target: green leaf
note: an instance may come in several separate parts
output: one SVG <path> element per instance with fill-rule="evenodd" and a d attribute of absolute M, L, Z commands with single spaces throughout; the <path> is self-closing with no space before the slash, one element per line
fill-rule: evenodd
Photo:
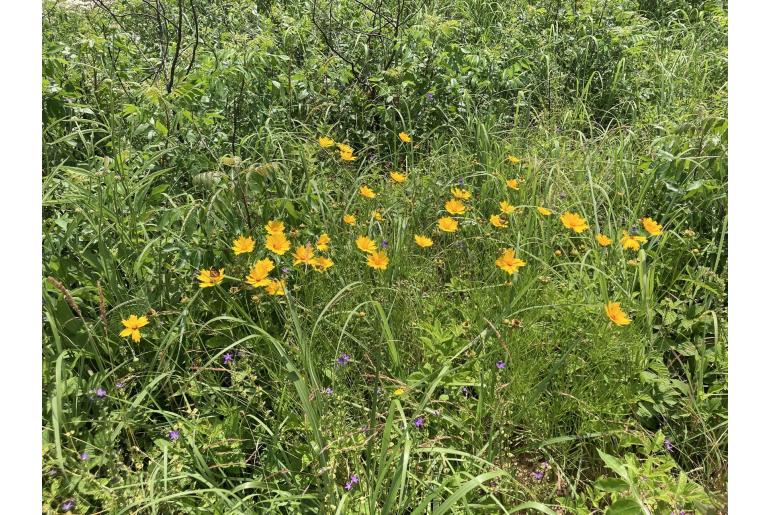
<path fill-rule="evenodd" d="M 605 515 L 644 515 L 644 512 L 635 500 L 629 498 L 625 498 L 617 501 L 610 506 L 605 513 Z"/>
<path fill-rule="evenodd" d="M 629 486 L 626 482 L 621 479 L 615 478 L 605 478 L 597 480 L 593 485 L 600 490 L 607 492 L 623 492 L 628 490 Z"/>

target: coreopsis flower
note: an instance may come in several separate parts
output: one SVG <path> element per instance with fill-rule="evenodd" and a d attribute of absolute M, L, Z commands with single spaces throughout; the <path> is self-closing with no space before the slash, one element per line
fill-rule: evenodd
<path fill-rule="evenodd" d="M 379 210 L 375 210 L 370 213 L 375 221 L 382 221 L 383 219 L 381 212 Z"/>
<path fill-rule="evenodd" d="M 365 253 L 372 253 L 376 251 L 376 243 L 371 239 L 366 236 L 361 235 L 357 238 L 355 242 L 358 249 Z"/>
<path fill-rule="evenodd" d="M 607 236 L 601 233 L 600 233 L 596 235 L 596 239 L 599 245 L 603 247 L 606 247 L 612 244 L 612 239 L 611 239 Z"/>
<path fill-rule="evenodd" d="M 446 202 L 444 206 L 447 212 L 451 214 L 456 215 L 465 213 L 466 208 L 464 204 L 460 201 L 455 199 L 451 199 Z"/>
<path fill-rule="evenodd" d="M 386 270 L 389 262 L 389 259 L 385 252 L 381 251 L 374 251 L 367 256 L 367 265 L 372 268 L 382 270 Z"/>
<path fill-rule="evenodd" d="M 446 216 L 438 219 L 438 226 L 441 231 L 446 232 L 456 232 L 458 228 L 458 222 L 450 217 Z"/>
<path fill-rule="evenodd" d="M 277 296 L 281 296 L 285 295 L 285 286 L 282 280 L 273 279 L 269 281 L 269 282 L 265 287 L 266 292 L 270 295 Z"/>
<path fill-rule="evenodd" d="M 291 244 L 283 233 L 278 233 L 276 234 L 272 234 L 267 237 L 265 244 L 265 248 L 279 255 L 283 255 L 285 253 L 291 248 Z"/>
<path fill-rule="evenodd" d="M 302 264 L 307 265 L 311 265 L 315 257 L 312 245 L 308 244 L 304 246 L 297 247 L 293 254 L 294 260 L 293 264 L 296 265 Z"/>
<path fill-rule="evenodd" d="M 539 206 L 537 209 L 538 213 L 544 216 L 548 216 L 552 215 L 552 211 L 551 210 L 544 207 Z"/>
<path fill-rule="evenodd" d="M 509 163 L 514 164 L 514 165 L 519 163 L 521 160 L 521 159 L 513 155 L 508 155 L 507 158 L 506 158 Z"/>
<path fill-rule="evenodd" d="M 431 238 L 425 236 L 419 235 L 414 235 L 414 239 L 416 244 L 420 247 L 425 248 L 429 247 L 433 245 L 433 242 Z"/>
<path fill-rule="evenodd" d="M 337 147 L 340 152 L 343 153 L 353 153 L 353 148 L 345 144 L 341 143 L 337 143 Z"/>
<path fill-rule="evenodd" d="M 322 233 L 318 238 L 316 244 L 316 249 L 319 251 L 329 251 L 329 244 L 331 240 L 327 233 Z"/>
<path fill-rule="evenodd" d="M 501 216 L 501 215 L 496 214 L 490 216 L 490 222 L 494 227 L 499 228 L 504 228 L 508 226 L 508 223 Z"/>
<path fill-rule="evenodd" d="M 631 235 L 625 230 L 622 237 L 620 241 L 622 248 L 626 250 L 630 250 L 639 251 L 641 244 L 645 244 L 647 240 L 646 237 L 639 235 Z"/>
<path fill-rule="evenodd" d="M 355 225 L 356 223 L 356 218 L 354 215 L 350 214 L 345 214 L 343 217 L 343 222 L 348 225 Z"/>
<path fill-rule="evenodd" d="M 269 235 L 283 234 L 285 229 L 282 221 L 271 220 L 265 225 L 265 229 Z"/>
<path fill-rule="evenodd" d="M 518 190 L 519 188 L 519 182 L 516 178 L 511 178 L 506 181 L 506 183 L 507 187 L 514 190 Z"/>
<path fill-rule="evenodd" d="M 405 174 L 396 171 L 392 171 L 389 175 L 394 182 L 400 184 L 405 182 L 407 178 Z"/>
<path fill-rule="evenodd" d="M 224 268 L 218 270 L 214 269 L 202 269 L 197 277 L 199 281 L 199 287 L 203 288 L 216 286 L 222 282 L 224 278 Z"/>
<path fill-rule="evenodd" d="M 646 231 L 652 236 L 657 236 L 663 233 L 662 226 L 651 218 L 647 217 L 642 219 L 642 223 Z"/>
<path fill-rule="evenodd" d="M 243 253 L 250 253 L 254 250 L 255 242 L 251 237 L 245 237 L 241 235 L 233 241 L 232 251 L 233 250 L 236 256 Z"/>
<path fill-rule="evenodd" d="M 604 306 L 605 313 L 610 320 L 616 325 L 623 326 L 628 325 L 632 322 L 627 316 L 625 312 L 621 308 L 620 303 L 616 302 L 610 302 Z"/>
<path fill-rule="evenodd" d="M 412 141 L 412 139 L 408 134 L 404 132 L 400 132 L 399 135 L 400 140 L 403 142 L 407 143 Z"/>
<path fill-rule="evenodd" d="M 399 396 L 403 395 L 405 392 L 406 391 L 402 388 L 398 388 L 393 391 L 394 395 L 398 397 Z"/>
<path fill-rule="evenodd" d="M 324 272 L 330 268 L 334 264 L 332 260 L 323 256 L 319 256 L 314 258 L 313 262 L 311 264 L 316 272 Z"/>
<path fill-rule="evenodd" d="M 518 271 L 518 269 L 526 265 L 526 262 L 520 259 L 515 257 L 515 251 L 510 248 L 504 250 L 500 257 L 495 262 L 496 266 L 510 275 Z"/>
<path fill-rule="evenodd" d="M 499 201 L 499 205 L 501 212 L 509 215 L 514 213 L 515 209 L 515 207 L 509 204 L 509 202 L 505 200 L 504 200 L 500 202 Z"/>
<path fill-rule="evenodd" d="M 376 197 L 376 193 L 370 188 L 366 185 L 362 185 L 359 189 L 359 193 L 364 197 L 370 199 L 372 199 Z"/>
<path fill-rule="evenodd" d="M 450 190 L 452 194 L 456 199 L 461 200 L 467 200 L 471 198 L 471 193 L 469 190 L 456 187 Z"/>
<path fill-rule="evenodd" d="M 565 228 L 573 230 L 576 233 L 581 233 L 589 228 L 587 221 L 578 214 L 570 212 L 566 212 L 559 217 Z"/>
<path fill-rule="evenodd" d="M 350 152 L 345 152 L 341 150 L 340 149 L 339 155 L 340 153 L 340 158 L 344 161 L 353 161 L 357 160 L 357 157 L 353 156 L 354 155 Z"/>
<path fill-rule="evenodd" d="M 329 138 L 330 137 L 322 136 L 324 137 L 319 137 L 318 142 L 321 147 L 326 148 L 332 147 L 335 143 L 333 139 Z"/>
<path fill-rule="evenodd" d="M 120 333 L 120 337 L 128 337 L 130 336 L 133 342 L 139 342 L 141 339 L 141 335 L 140 328 L 148 325 L 149 321 L 146 316 L 142 316 L 138 317 L 132 314 L 129 318 L 121 321 L 124 328 Z"/>
<path fill-rule="evenodd" d="M 265 287 L 269 282 L 268 273 L 274 269 L 275 265 L 268 257 L 264 259 L 260 260 L 253 266 L 245 280 L 249 284 L 254 287 Z"/>

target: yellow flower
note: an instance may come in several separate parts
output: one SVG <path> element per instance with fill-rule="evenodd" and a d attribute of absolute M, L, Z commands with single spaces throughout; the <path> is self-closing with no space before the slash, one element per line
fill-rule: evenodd
<path fill-rule="evenodd" d="M 268 276 L 269 272 L 273 270 L 275 266 L 272 260 L 265 258 L 266 259 L 259 260 L 252 268 L 249 274 L 246 278 L 247 283 L 254 287 L 265 287 L 269 282 Z"/>
<path fill-rule="evenodd" d="M 506 201 L 504 200 L 499 203 L 500 208 L 502 213 L 509 214 L 513 214 L 515 210 L 515 207 L 511 205 Z"/>
<path fill-rule="evenodd" d="M 371 212 L 371 214 L 375 221 L 382 221 L 383 219 L 381 212 L 379 210 L 375 210 Z"/>
<path fill-rule="evenodd" d="M 515 257 L 515 251 L 510 248 L 504 250 L 500 257 L 495 262 L 496 266 L 509 274 L 509 275 L 515 273 L 520 268 L 526 265 L 526 262 L 520 259 Z"/>
<path fill-rule="evenodd" d="M 284 226 L 283 222 L 274 220 L 270 220 L 265 226 L 266 231 L 269 235 L 284 234 Z"/>
<path fill-rule="evenodd" d="M 288 251 L 292 246 L 283 233 L 278 233 L 276 234 L 272 234 L 267 237 L 265 244 L 265 248 L 279 255 L 282 255 Z"/>
<path fill-rule="evenodd" d="M 416 244 L 421 247 L 424 248 L 430 247 L 434 244 L 433 243 L 432 239 L 428 237 L 420 235 L 414 235 L 414 239 Z"/>
<path fill-rule="evenodd" d="M 450 190 L 452 194 L 456 199 L 461 200 L 467 200 L 471 198 L 471 192 L 468 190 L 455 187 Z"/>
<path fill-rule="evenodd" d="M 519 188 L 519 183 L 517 179 L 513 178 L 512 179 L 508 179 L 506 182 L 507 187 L 514 190 L 518 190 Z"/>
<path fill-rule="evenodd" d="M 457 215 L 458 214 L 464 214 L 466 209 L 464 204 L 458 200 L 454 199 L 451 199 L 446 202 L 444 206 L 447 211 L 451 214 Z"/>
<path fill-rule="evenodd" d="M 381 251 L 373 251 L 367 258 L 367 265 L 372 268 L 382 270 L 386 270 L 389 262 L 389 259 L 385 253 Z"/>
<path fill-rule="evenodd" d="M 638 235 L 630 235 L 627 231 L 623 231 L 623 236 L 620 241 L 622 248 L 628 250 L 628 249 L 636 251 L 640 249 L 641 244 L 645 244 L 647 240 L 646 237 Z"/>
<path fill-rule="evenodd" d="M 406 175 L 396 171 L 392 171 L 389 175 L 394 182 L 400 184 L 405 182 L 407 177 L 406 176 Z"/>
<path fill-rule="evenodd" d="M 375 252 L 376 248 L 375 242 L 371 239 L 367 237 L 362 235 L 357 238 L 355 242 L 358 249 L 366 253 L 371 253 Z"/>
<path fill-rule="evenodd" d="M 355 158 L 351 152 L 347 152 L 340 150 L 340 158 L 345 161 L 354 161 L 358 158 L 356 156 Z"/>
<path fill-rule="evenodd" d="M 663 233 L 662 226 L 656 222 L 651 218 L 647 217 L 648 218 L 643 218 L 642 222 L 645 230 L 652 236 L 657 236 Z"/>
<path fill-rule="evenodd" d="M 521 161 L 520 158 L 517 157 L 513 155 L 508 155 L 507 157 L 507 161 L 514 165 L 519 163 Z"/>
<path fill-rule="evenodd" d="M 149 322 L 146 316 L 136 317 L 138 316 L 131 314 L 129 318 L 121 321 L 124 327 L 120 334 L 121 337 L 128 337 L 130 336 L 133 342 L 139 342 L 141 338 L 140 328 L 147 326 Z"/>
<path fill-rule="evenodd" d="M 241 235 L 233 241 L 233 245 L 232 249 L 236 255 L 244 253 L 249 253 L 254 250 L 255 242 L 251 237 L 245 237 Z"/>
<path fill-rule="evenodd" d="M 328 148 L 334 145 L 334 140 L 328 137 L 323 136 L 325 137 L 319 137 L 318 142 L 320 146 L 324 148 Z"/>
<path fill-rule="evenodd" d="M 603 247 L 606 247 L 612 244 L 612 239 L 611 239 L 607 236 L 601 233 L 600 233 L 596 235 L 596 239 L 599 245 Z"/>
<path fill-rule="evenodd" d="M 224 269 L 218 269 L 220 270 L 212 269 L 202 269 L 197 277 L 200 283 L 200 288 L 212 287 L 219 284 L 223 281 L 224 277 Z"/>
<path fill-rule="evenodd" d="M 398 388 L 393 392 L 395 396 L 400 396 L 404 394 L 405 392 L 406 391 L 402 388 Z"/>
<path fill-rule="evenodd" d="M 285 286 L 282 280 L 273 279 L 269 281 L 269 282 L 265 287 L 266 292 L 270 295 L 281 296 L 285 295 Z"/>
<path fill-rule="evenodd" d="M 621 308 L 620 303 L 616 302 L 610 302 L 605 305 L 604 309 L 607 316 L 614 324 L 621 326 L 629 325 L 631 321 L 627 316 L 625 312 Z"/>
<path fill-rule="evenodd" d="M 304 245 L 306 246 L 297 247 L 293 254 L 294 260 L 293 264 L 296 265 L 300 264 L 311 265 L 314 259 L 314 254 L 312 246 L 310 244 Z"/>
<path fill-rule="evenodd" d="M 552 211 L 551 210 L 544 207 L 537 207 L 537 209 L 538 213 L 544 216 L 548 216 L 552 215 Z"/>
<path fill-rule="evenodd" d="M 359 193 L 364 197 L 370 199 L 372 199 L 376 197 L 376 193 L 370 188 L 366 185 L 362 185 L 359 189 Z"/>
<path fill-rule="evenodd" d="M 311 263 L 315 271 L 320 272 L 324 272 L 328 269 L 334 264 L 332 260 L 323 256 L 319 256 L 314 259 Z"/>
<path fill-rule="evenodd" d="M 340 152 L 343 153 L 348 153 L 352 154 L 353 152 L 353 148 L 345 144 L 341 143 L 337 143 L 337 147 Z"/>
<path fill-rule="evenodd" d="M 458 222 L 450 217 L 446 216 L 439 219 L 438 224 L 439 229 L 444 232 L 456 232 L 458 227 Z"/>
<path fill-rule="evenodd" d="M 327 233 L 322 233 L 318 238 L 316 244 L 316 249 L 319 251 L 329 251 L 329 244 L 331 240 Z"/>
<path fill-rule="evenodd" d="M 407 143 L 412 141 L 412 139 L 407 133 L 403 132 L 399 133 L 399 135 L 400 141 Z"/>
<path fill-rule="evenodd" d="M 356 218 L 354 215 L 350 214 L 345 214 L 343 217 L 343 222 L 348 225 L 355 225 L 356 223 Z"/>
<path fill-rule="evenodd" d="M 501 215 L 496 214 L 490 216 L 490 222 L 494 227 L 499 228 L 504 228 L 508 226 L 508 223 L 501 216 Z"/>
<path fill-rule="evenodd" d="M 577 233 L 581 233 L 588 229 L 589 227 L 586 220 L 579 215 L 575 213 L 569 212 L 565 212 L 560 218 L 565 228 L 570 229 Z"/>

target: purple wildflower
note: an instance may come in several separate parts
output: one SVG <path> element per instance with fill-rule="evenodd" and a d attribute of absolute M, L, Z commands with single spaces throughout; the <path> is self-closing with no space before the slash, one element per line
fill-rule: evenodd
<path fill-rule="evenodd" d="M 122 381 L 118 381 L 120 382 L 117 382 L 115 386 L 116 386 L 117 389 L 121 389 L 125 387 L 125 383 Z"/>
<path fill-rule="evenodd" d="M 498 362 L 497 360 L 496 367 L 499 369 L 504 369 L 506 366 L 505 362 L 501 360 L 499 360 Z"/>
<path fill-rule="evenodd" d="M 233 361 L 233 356 L 232 354 L 228 352 L 223 355 L 223 364 L 225 364 L 225 365 Z"/>
<path fill-rule="evenodd" d="M 467 386 L 463 386 L 461 389 L 462 394 L 463 394 L 467 397 L 469 394 L 469 390 Z"/>
<path fill-rule="evenodd" d="M 286 274 L 290 273 L 291 269 L 288 267 L 282 267 L 282 273 Z"/>
<path fill-rule="evenodd" d="M 61 511 L 64 512 L 68 512 L 72 510 L 75 506 L 75 504 L 76 504 L 74 499 L 67 499 L 61 506 Z"/>
<path fill-rule="evenodd" d="M 79 455 L 79 457 L 82 461 L 88 461 L 90 458 L 89 454 L 86 451 Z"/>
<path fill-rule="evenodd" d="M 673 445 L 668 437 L 667 436 L 664 440 L 663 445 L 666 450 L 666 451 L 671 452 L 673 451 Z"/>
<path fill-rule="evenodd" d="M 351 358 L 348 354 L 344 353 L 342 354 L 341 354 L 339 358 L 335 359 L 338 366 L 346 365 L 350 360 Z"/>
<path fill-rule="evenodd" d="M 464 178 L 460 178 L 458 181 L 458 183 L 460 187 L 464 187 L 465 183 Z"/>
<path fill-rule="evenodd" d="M 171 441 L 175 441 L 178 440 L 180 436 L 180 432 L 177 430 L 172 430 L 168 433 L 168 437 Z"/>
<path fill-rule="evenodd" d="M 430 92 L 429 91 L 426 95 L 426 97 L 428 101 L 432 101 L 434 98 L 434 93 Z"/>
<path fill-rule="evenodd" d="M 331 395 L 333 394 L 333 390 L 331 387 L 327 387 L 323 389 L 322 388 L 322 393 L 326 394 L 327 395 Z"/>
<path fill-rule="evenodd" d="M 359 482 L 359 478 L 356 474 L 352 474 L 350 478 L 350 482 L 354 484 L 360 483 Z"/>
<path fill-rule="evenodd" d="M 381 243 L 381 247 L 384 249 L 388 248 L 388 241 L 384 239 L 383 239 Z"/>
<path fill-rule="evenodd" d="M 424 427 L 424 418 L 422 417 L 417 417 L 413 422 L 414 426 L 418 428 L 420 428 Z"/>
<path fill-rule="evenodd" d="M 544 476 L 544 472 L 542 471 L 536 471 L 532 473 L 532 475 L 536 481 L 540 481 Z"/>
<path fill-rule="evenodd" d="M 102 398 L 106 396 L 107 393 L 106 390 L 100 387 L 95 390 L 95 394 L 98 398 Z"/>

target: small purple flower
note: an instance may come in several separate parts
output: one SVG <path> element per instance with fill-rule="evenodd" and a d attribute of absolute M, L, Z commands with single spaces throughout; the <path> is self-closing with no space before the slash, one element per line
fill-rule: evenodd
<path fill-rule="evenodd" d="M 504 369 L 506 366 L 505 362 L 501 360 L 499 360 L 498 362 L 497 360 L 496 367 L 499 369 Z"/>
<path fill-rule="evenodd" d="M 336 359 L 336 365 L 341 366 L 345 365 L 349 362 L 351 358 L 348 354 L 344 353 L 342 354 L 341 354 L 339 358 Z"/>
<path fill-rule="evenodd" d="M 668 437 L 667 436 L 664 440 L 663 445 L 666 450 L 666 451 L 671 452 L 673 451 L 673 445 Z"/>
<path fill-rule="evenodd" d="M 283 274 L 287 274 L 290 273 L 291 269 L 288 267 L 282 267 L 281 271 L 282 271 Z"/>
<path fill-rule="evenodd" d="M 223 364 L 227 365 L 228 363 L 232 362 L 233 358 L 233 356 L 232 354 L 228 352 L 223 355 Z"/>
<path fill-rule="evenodd" d="M 104 398 L 107 394 L 106 390 L 100 387 L 95 390 L 95 395 L 99 398 Z"/>
<path fill-rule="evenodd" d="M 76 504 L 74 499 L 67 499 L 61 506 L 61 511 L 64 512 L 68 512 L 72 510 L 75 506 L 75 504 Z"/>
<path fill-rule="evenodd" d="M 423 417 L 417 417 L 413 422 L 414 426 L 418 428 L 420 428 L 424 427 L 424 424 L 425 422 Z"/>
<path fill-rule="evenodd" d="M 356 474 L 352 474 L 350 478 L 350 482 L 353 484 L 358 484 L 359 482 L 359 478 Z"/>
<path fill-rule="evenodd" d="M 551 467 L 548 461 L 545 461 L 541 463 L 541 467 L 545 470 L 547 470 L 551 468 Z"/>
<path fill-rule="evenodd" d="M 426 97 L 428 101 L 432 101 L 434 98 L 434 93 L 430 92 L 429 91 L 426 95 Z"/>
<path fill-rule="evenodd" d="M 116 386 L 117 389 L 121 389 L 125 387 L 125 383 L 122 381 L 118 381 L 120 382 L 117 382 L 115 386 Z"/>
<path fill-rule="evenodd" d="M 331 387 L 327 387 L 323 389 L 322 388 L 322 393 L 326 394 L 327 395 L 331 395 L 333 394 L 333 390 Z"/>
<path fill-rule="evenodd" d="M 79 455 L 80 460 L 83 461 L 88 461 L 90 458 L 89 454 L 87 452 L 83 452 L 83 453 Z"/>
<path fill-rule="evenodd" d="M 388 248 L 388 241 L 383 239 L 381 243 L 381 247 L 384 249 Z"/>
<path fill-rule="evenodd" d="M 351 490 L 353 486 L 351 482 L 346 482 L 345 486 L 344 487 L 347 491 Z"/>
<path fill-rule="evenodd" d="M 469 394 L 469 390 L 467 386 L 463 386 L 461 389 L 462 394 L 466 396 L 466 398 Z"/>
<path fill-rule="evenodd" d="M 178 440 L 180 436 L 180 432 L 177 430 L 172 430 L 168 433 L 168 437 L 171 441 L 175 441 Z"/>
<path fill-rule="evenodd" d="M 544 476 L 544 472 L 540 471 L 536 471 L 532 473 L 532 475 L 536 481 L 540 481 Z"/>
<path fill-rule="evenodd" d="M 465 183 L 464 178 L 460 178 L 458 181 L 458 183 L 460 187 L 464 187 Z"/>

